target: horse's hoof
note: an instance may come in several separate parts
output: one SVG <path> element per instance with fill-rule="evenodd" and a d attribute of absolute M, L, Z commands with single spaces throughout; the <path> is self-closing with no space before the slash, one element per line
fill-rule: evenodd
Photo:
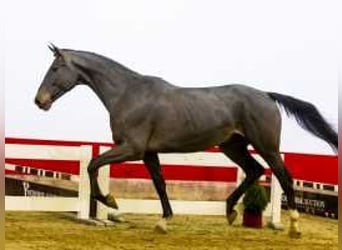
<path fill-rule="evenodd" d="M 297 239 L 301 238 L 301 232 L 293 230 L 290 230 L 289 233 L 289 237 L 293 239 Z"/>
<path fill-rule="evenodd" d="M 155 232 L 163 234 L 166 234 L 167 232 L 167 223 L 165 219 L 161 219 L 156 225 L 155 228 Z"/>
<path fill-rule="evenodd" d="M 116 209 L 118 209 L 118 206 L 116 201 L 114 197 L 115 196 L 113 196 L 110 194 L 109 194 L 105 197 L 106 203 L 106 205 L 109 207 Z"/>
<path fill-rule="evenodd" d="M 232 225 L 233 223 L 236 219 L 238 214 L 236 210 L 234 210 L 229 214 L 228 213 L 227 218 L 229 225 Z"/>
<path fill-rule="evenodd" d="M 122 223 L 126 222 L 126 221 L 122 216 L 122 215 L 114 213 L 108 213 L 108 220 L 115 222 Z"/>

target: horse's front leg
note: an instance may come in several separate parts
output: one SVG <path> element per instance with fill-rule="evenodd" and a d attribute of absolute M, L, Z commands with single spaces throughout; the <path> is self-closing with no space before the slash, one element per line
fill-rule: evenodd
<path fill-rule="evenodd" d="M 97 172 L 99 168 L 105 165 L 113 163 L 118 163 L 126 161 L 134 160 L 138 160 L 142 159 L 143 154 L 138 152 L 132 147 L 126 144 L 122 144 L 124 145 L 119 145 L 111 149 L 91 160 L 88 167 L 88 172 L 90 180 L 91 192 L 91 197 L 97 200 L 110 207 L 117 209 L 118 207 L 115 198 L 111 194 L 103 195 L 98 183 L 97 176 Z"/>
<path fill-rule="evenodd" d="M 166 233 L 167 231 L 167 220 L 172 218 L 173 213 L 170 205 L 166 190 L 166 186 L 165 181 L 162 175 L 159 160 L 157 153 L 153 153 L 149 152 L 144 154 L 144 158 L 143 160 L 152 178 L 155 187 L 160 199 L 162 205 L 163 213 L 163 218 L 157 223 L 155 228 L 157 232 Z"/>

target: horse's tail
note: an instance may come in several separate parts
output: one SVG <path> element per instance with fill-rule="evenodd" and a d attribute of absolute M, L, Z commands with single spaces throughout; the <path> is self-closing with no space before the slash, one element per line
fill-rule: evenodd
<path fill-rule="evenodd" d="M 322 139 L 328 143 L 336 153 L 338 150 L 338 136 L 336 131 L 332 128 L 319 112 L 313 104 L 297 99 L 293 97 L 271 92 L 266 93 L 276 102 L 282 106 L 285 110 L 288 116 L 294 116 L 296 120 L 300 126 L 314 135 Z"/>

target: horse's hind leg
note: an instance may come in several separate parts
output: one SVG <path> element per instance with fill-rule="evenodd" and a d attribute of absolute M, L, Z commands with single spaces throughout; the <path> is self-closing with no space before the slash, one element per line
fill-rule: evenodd
<path fill-rule="evenodd" d="M 290 237 L 294 238 L 298 238 L 302 235 L 299 230 L 298 225 L 299 214 L 296 207 L 295 200 L 295 195 L 293 185 L 293 180 L 290 174 L 286 168 L 284 163 L 281 157 L 279 152 L 273 152 L 269 153 L 269 152 L 263 153 L 265 152 L 260 152 L 260 153 L 264 159 L 268 164 L 279 181 L 281 186 L 287 197 L 289 210 L 290 210 L 290 229 L 289 233 Z"/>
<path fill-rule="evenodd" d="M 255 130 L 251 127 L 248 132 L 250 136 L 249 138 L 252 144 L 256 150 L 263 158 L 267 163 L 271 169 L 273 173 L 279 181 L 281 186 L 287 197 L 290 214 L 290 221 L 291 219 L 289 235 L 293 238 L 299 238 L 301 234 L 299 231 L 298 224 L 299 214 L 296 208 L 294 191 L 293 184 L 293 180 L 290 174 L 287 170 L 279 152 L 279 134 L 280 126 L 275 125 L 270 127 L 265 126 L 261 127 L 264 129 Z"/>
<path fill-rule="evenodd" d="M 237 213 L 234 209 L 234 207 L 240 198 L 253 183 L 264 173 L 264 169 L 250 154 L 247 149 L 248 144 L 246 140 L 243 136 L 236 134 L 231 137 L 228 141 L 220 145 L 220 147 L 224 154 L 237 164 L 245 171 L 246 177 L 243 181 L 231 195 L 227 198 L 226 203 L 226 214 L 229 224 L 232 224 L 236 218 Z"/>
<path fill-rule="evenodd" d="M 243 126 L 245 136 L 255 149 L 263 158 L 267 163 L 279 181 L 281 186 L 287 197 L 289 209 L 290 209 L 290 218 L 291 222 L 290 227 L 290 236 L 296 238 L 300 237 L 300 233 L 298 227 L 298 221 L 299 215 L 296 208 L 293 184 L 293 180 L 290 174 L 287 170 L 279 152 L 281 127 L 281 115 L 276 104 L 266 96 L 262 97 L 259 94 L 259 98 L 250 98 L 251 101 L 246 100 L 246 105 L 250 104 L 248 107 L 249 113 L 244 115 Z"/>

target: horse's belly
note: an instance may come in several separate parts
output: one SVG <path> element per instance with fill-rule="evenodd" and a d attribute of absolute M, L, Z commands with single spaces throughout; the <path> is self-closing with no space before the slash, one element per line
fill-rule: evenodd
<path fill-rule="evenodd" d="M 149 144 L 149 150 L 159 152 L 191 152 L 200 151 L 213 146 L 219 145 L 225 141 L 229 139 L 229 137 L 236 131 L 232 128 L 228 127 L 226 128 L 214 131 L 206 132 L 199 134 L 177 135 L 177 134 L 172 135 L 171 133 L 163 138 L 156 138 L 151 140 Z"/>

